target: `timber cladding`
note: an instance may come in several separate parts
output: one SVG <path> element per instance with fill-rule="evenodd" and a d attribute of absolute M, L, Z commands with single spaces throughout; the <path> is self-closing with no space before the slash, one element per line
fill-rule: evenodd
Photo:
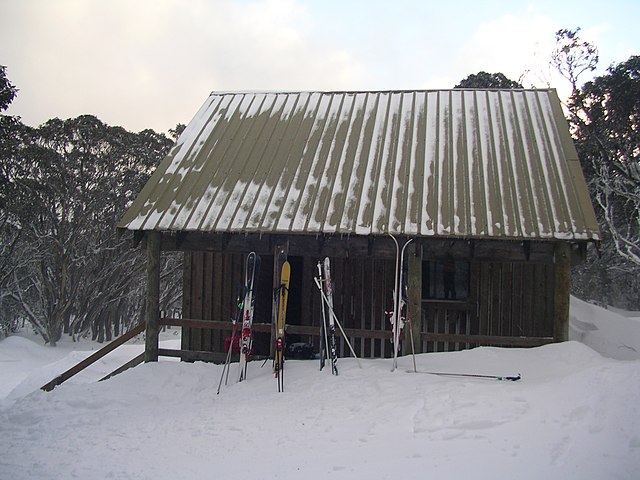
<path fill-rule="evenodd" d="M 553 336 L 554 302 L 554 267 L 552 263 L 480 261 L 470 263 L 469 296 L 465 301 L 456 302 L 432 300 L 423 300 L 422 309 L 421 348 L 423 352 L 460 350 L 481 345 L 512 346 L 535 346 L 550 342 Z"/>
<path fill-rule="evenodd" d="M 364 357 L 381 357 L 391 355 L 389 322 L 386 312 L 393 308 L 392 292 L 394 280 L 395 262 L 391 260 L 354 258 L 332 258 L 332 272 L 334 288 L 334 312 L 348 335 L 357 354 Z M 215 324 L 213 329 L 183 328 L 182 348 L 186 350 L 224 352 L 224 340 L 231 332 L 231 320 L 236 308 L 237 291 L 243 280 L 245 255 L 234 253 L 202 252 L 185 253 L 183 312 L 185 318 L 208 320 Z M 292 271 L 287 314 L 287 338 L 289 342 L 300 341 L 312 343 L 317 352 L 319 341 L 319 327 L 322 321 L 321 299 L 314 280 L 317 275 L 317 259 L 311 257 L 289 256 Z M 254 317 L 254 351 L 257 356 L 267 356 L 270 352 L 271 310 L 273 291 L 273 255 L 261 255 L 261 266 L 256 288 L 256 299 Z M 339 353 L 342 357 L 348 354 L 346 343 L 340 335 Z"/>
<path fill-rule="evenodd" d="M 415 342 L 417 350 L 422 352 L 459 350 L 480 345 L 531 346 L 549 343 L 554 337 L 554 265 L 551 257 L 534 248 L 535 258 L 513 260 L 516 255 L 503 254 L 504 260 L 470 257 L 468 253 L 457 252 L 456 263 L 467 264 L 464 294 L 456 299 L 429 298 L 422 288 L 420 313 L 409 310 L 409 318 L 419 319 L 419 331 Z M 388 258 L 362 257 L 331 257 L 335 313 L 358 355 L 364 357 L 388 357 L 392 355 L 390 323 L 388 313 L 393 310 L 395 260 Z M 238 291 L 243 282 L 245 253 L 187 252 L 185 256 L 183 311 L 184 318 L 208 320 L 212 323 L 212 329 L 184 328 L 182 350 L 224 352 L 224 340 L 231 332 L 231 319 L 236 310 Z M 322 319 L 320 295 L 314 282 L 320 257 L 289 255 L 292 271 L 287 318 L 287 342 L 311 342 L 317 354 L 319 348 L 319 329 Z M 263 254 L 256 289 L 254 321 L 254 354 L 267 357 L 272 347 L 271 328 L 273 290 L 273 256 Z M 443 261 L 441 250 L 436 251 L 425 248 L 417 258 L 423 272 L 410 273 L 412 280 L 426 285 L 425 264 Z M 340 335 L 339 354 L 346 357 L 348 353 L 344 339 Z M 407 353 L 409 328 L 405 328 L 404 352 Z"/>

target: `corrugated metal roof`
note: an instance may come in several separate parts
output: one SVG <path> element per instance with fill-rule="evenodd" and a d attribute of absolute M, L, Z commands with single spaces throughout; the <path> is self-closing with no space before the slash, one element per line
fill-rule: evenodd
<path fill-rule="evenodd" d="M 578 159 L 555 90 L 457 90 L 435 91 L 248 93 L 212 93 L 192 120 L 169 155 L 162 162 L 118 226 L 133 230 L 381 235 L 388 233 L 410 235 L 529 239 L 598 239 L 598 227 Z"/>

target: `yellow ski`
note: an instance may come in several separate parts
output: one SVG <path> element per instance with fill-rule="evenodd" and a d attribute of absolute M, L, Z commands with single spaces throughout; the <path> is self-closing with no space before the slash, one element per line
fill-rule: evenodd
<path fill-rule="evenodd" d="M 285 338 L 286 310 L 287 306 L 290 276 L 290 265 L 288 261 L 285 261 L 282 266 L 280 278 L 280 282 L 278 296 L 278 308 L 276 330 L 276 342 L 274 358 L 274 369 L 278 384 L 278 392 L 284 391 L 284 364 Z"/>

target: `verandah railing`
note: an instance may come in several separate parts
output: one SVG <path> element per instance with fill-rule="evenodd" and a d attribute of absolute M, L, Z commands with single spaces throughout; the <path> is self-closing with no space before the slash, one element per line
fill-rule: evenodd
<path fill-rule="evenodd" d="M 525 347 L 538 346 L 553 342 L 553 337 L 524 337 L 472 334 L 466 326 L 461 330 L 461 325 L 467 325 L 460 316 L 451 323 L 447 318 L 448 326 L 444 324 L 441 331 L 421 332 L 421 343 L 417 348 L 421 351 L 450 351 L 461 347 L 468 348 L 479 345 L 495 345 Z M 50 391 L 130 340 L 144 332 L 146 325 L 140 324 L 95 352 L 85 359 L 41 387 L 45 391 Z M 223 362 L 226 355 L 224 352 L 196 351 L 190 350 L 158 348 L 158 356 L 179 358 L 185 361 Z M 158 324 L 162 327 L 171 327 L 194 328 L 229 331 L 230 327 L 229 322 L 194 319 L 170 318 L 160 318 Z M 358 340 L 374 340 L 382 342 L 389 341 L 390 331 L 345 328 L 345 334 L 354 345 L 359 344 Z M 319 336 L 319 330 L 317 326 L 287 325 L 287 333 L 295 335 Z M 105 380 L 143 362 L 144 351 L 113 372 L 98 381 Z M 267 333 L 271 332 L 272 327 L 271 323 L 253 323 L 253 331 Z"/>

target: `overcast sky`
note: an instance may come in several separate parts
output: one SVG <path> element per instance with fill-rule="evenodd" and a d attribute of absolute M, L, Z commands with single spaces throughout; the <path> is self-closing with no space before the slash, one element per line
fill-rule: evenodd
<path fill-rule="evenodd" d="M 188 123 L 211 91 L 262 90 L 275 91 L 451 88 L 468 75 L 480 71 L 501 72 L 528 87 L 552 85 L 561 93 L 567 90 L 566 84 L 551 73 L 548 63 L 554 44 L 554 32 L 561 28 L 582 28 L 581 36 L 599 46 L 601 75 L 611 63 L 618 63 L 640 53 L 640 2 L 636 0 L 615 1 L 567 0 L 534 1 L 504 0 L 240 0 L 0 0 L 0 64 L 6 66 L 9 79 L 20 91 L 9 111 L 34 127 L 53 117 L 68 118 L 87 113 L 135 132 L 147 128 L 165 132 L 179 123 Z"/>

